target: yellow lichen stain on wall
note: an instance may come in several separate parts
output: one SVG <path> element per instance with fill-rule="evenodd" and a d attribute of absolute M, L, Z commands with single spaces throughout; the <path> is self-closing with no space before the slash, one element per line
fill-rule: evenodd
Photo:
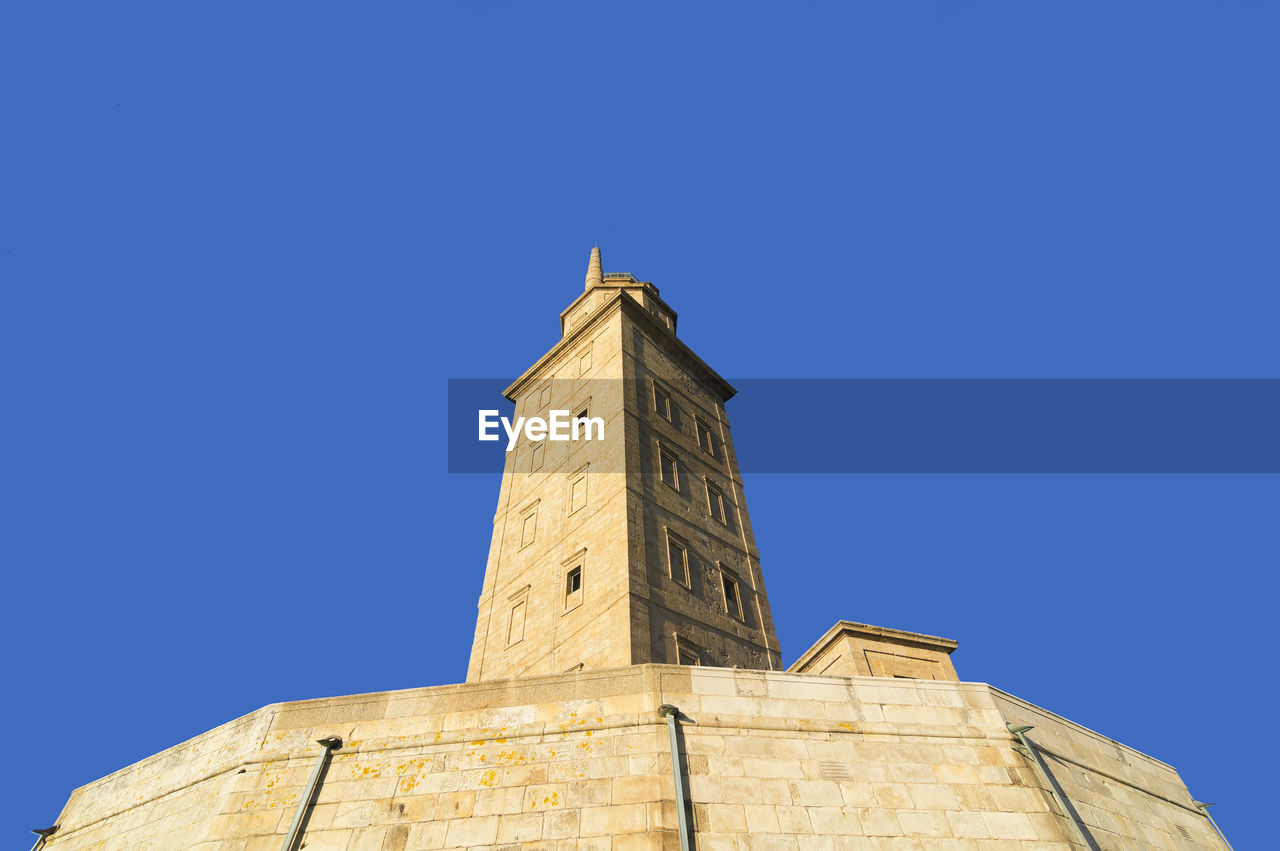
<path fill-rule="evenodd" d="M 557 782 L 570 781 L 586 778 L 587 761 L 583 759 L 573 759 L 551 764 L 548 771 L 548 782 Z"/>
<path fill-rule="evenodd" d="M 398 785 L 401 793 L 410 793 L 418 784 L 422 775 L 430 761 L 421 757 L 420 759 L 411 759 L 395 767 L 395 775 L 400 778 Z"/>
<path fill-rule="evenodd" d="M 560 805 L 558 797 L 558 793 L 554 792 L 551 795 L 543 797 L 540 802 L 535 795 L 530 801 L 530 809 L 537 809 L 540 805 L 546 807 L 555 807 Z"/>
<path fill-rule="evenodd" d="M 408 761 L 396 767 L 396 772 L 397 776 L 403 776 L 410 768 L 414 768 L 421 770 L 425 768 L 428 760 L 422 759 Z"/>
<path fill-rule="evenodd" d="M 479 780 L 480 785 L 492 788 L 493 786 L 497 785 L 497 774 L 495 770 L 491 769 L 483 774 Z"/>

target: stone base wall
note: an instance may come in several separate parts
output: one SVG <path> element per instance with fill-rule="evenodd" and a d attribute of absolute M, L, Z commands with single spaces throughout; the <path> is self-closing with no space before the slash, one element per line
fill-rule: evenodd
<path fill-rule="evenodd" d="M 527 848 L 679 848 L 667 725 L 656 709 L 665 702 L 679 707 L 697 849 L 920 848 L 1018 849 L 1084 847 L 1004 725 L 1010 721 L 1036 725 L 1029 734 L 1099 848 L 1223 848 L 1173 768 L 986 685 L 644 665 L 604 670 L 270 705 L 73 792 L 47 849 L 279 849 L 327 736 L 341 735 L 345 745 L 334 754 L 306 824 L 305 849 L 423 849 L 504 845 Z"/>

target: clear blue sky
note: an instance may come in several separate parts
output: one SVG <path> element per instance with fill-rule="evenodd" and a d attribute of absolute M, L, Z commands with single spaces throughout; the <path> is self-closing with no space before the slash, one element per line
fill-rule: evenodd
<path fill-rule="evenodd" d="M 728 377 L 1279 377 L 1277 7 L 1268 3 L 714 4 L 622 7 L 600 4 L 63 4 L 8 2 L 0 13 L 0 559 L 5 579 L 3 844 L 19 847 L 55 818 L 72 788 L 272 701 L 462 681 L 498 490 L 495 477 L 445 473 L 444 404 L 447 378 L 517 375 L 557 339 L 557 314 L 580 290 L 588 249 L 599 240 L 607 268 L 653 280 L 680 314 L 682 338 Z M 792 660 L 839 617 L 956 637 L 960 675 L 999 686 L 1174 764 L 1240 847 L 1272 839 L 1273 656 L 1280 476 L 747 475 L 747 491 L 785 659 Z"/>

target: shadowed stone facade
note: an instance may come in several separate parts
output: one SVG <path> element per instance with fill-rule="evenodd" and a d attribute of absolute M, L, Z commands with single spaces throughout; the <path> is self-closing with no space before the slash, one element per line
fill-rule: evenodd
<path fill-rule="evenodd" d="M 1226 847 L 1174 768 L 985 684 L 960 682 L 950 661 L 954 640 L 841 621 L 783 672 L 724 405 L 734 390 L 675 337 L 676 315 L 651 286 L 626 275 L 604 275 L 598 249 L 592 252 L 584 293 L 561 314 L 562 340 L 506 391 L 520 417 L 560 408 L 604 419 L 602 441 L 560 444 L 524 440 L 507 456 L 466 684 L 273 704 L 73 791 L 45 849 L 216 849 L 346 851 L 490 847 L 620 849 L 681 848 L 679 811 L 687 813 L 691 846 L 698 849 L 1181 849 Z M 674 757 L 663 705 L 678 708 Z M 677 774 L 686 787 L 685 801 L 675 796 Z"/>

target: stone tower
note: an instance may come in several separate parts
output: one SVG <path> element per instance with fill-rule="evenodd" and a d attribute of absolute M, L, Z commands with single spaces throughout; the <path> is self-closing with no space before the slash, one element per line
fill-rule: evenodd
<path fill-rule="evenodd" d="M 724 405 L 736 390 L 676 337 L 677 315 L 659 296 L 658 287 L 625 274 L 603 274 L 599 248 L 591 252 L 583 293 L 561 313 L 561 340 L 504 391 L 518 417 L 550 417 L 552 410 L 603 421 L 603 439 L 559 442 L 523 439 L 507 454 L 469 665 L 467 682 L 658 662 L 765 670 L 783 670 Z"/>
<path fill-rule="evenodd" d="M 1032 849 L 1230 848 L 1172 767 L 987 684 L 958 682 L 948 639 L 840 620 L 787 670 L 782 670 L 724 408 L 734 390 L 675 337 L 676 317 L 652 285 L 625 275 L 603 275 L 598 251 L 593 251 L 584 293 L 562 314 L 562 340 L 506 391 L 520 416 L 587 413 L 604 421 L 604 439 L 572 442 L 524 439 L 507 456 L 467 683 L 271 704 L 73 791 L 54 827 L 42 829 L 41 851 L 337 849 L 519 848 L 538 849 L 809 848 Z"/>

